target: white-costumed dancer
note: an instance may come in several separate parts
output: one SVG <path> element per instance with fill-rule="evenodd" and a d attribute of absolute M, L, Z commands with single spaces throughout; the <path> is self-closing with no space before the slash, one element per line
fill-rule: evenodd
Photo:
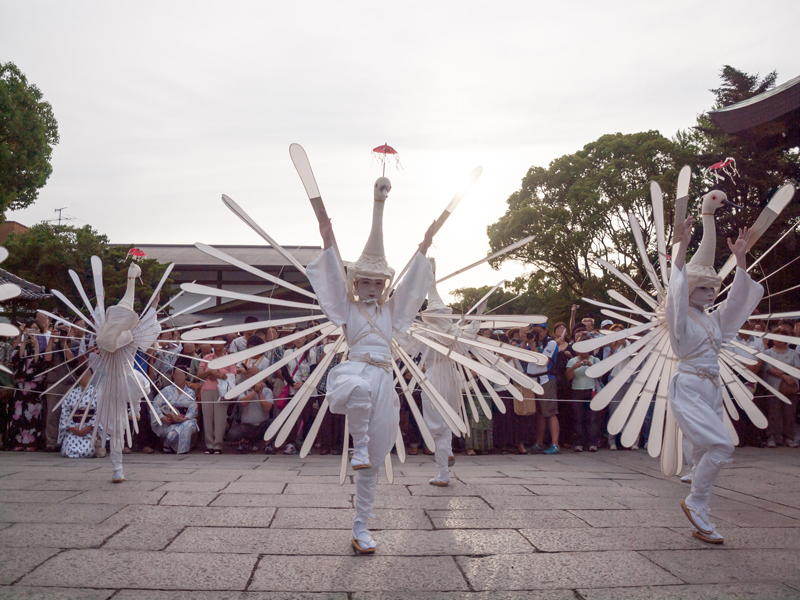
<path fill-rule="evenodd" d="M 750 237 L 749 228 L 741 229 L 735 244 L 728 240 L 728 245 L 736 260 L 735 278 L 727 298 L 712 312 L 704 312 L 713 302 L 722 282 L 713 267 L 715 249 L 710 236 L 706 236 L 689 264 L 685 264 L 685 253 L 692 236 L 693 218 L 689 217 L 684 224 L 683 236 L 673 263 L 666 303 L 666 314 L 672 348 L 678 360 L 677 368 L 669 383 L 669 402 L 676 421 L 691 446 L 693 470 L 691 494 L 680 504 L 693 526 L 693 536 L 710 543 L 723 543 L 724 539 L 709 520 L 710 501 L 712 486 L 722 467 L 730 462 L 735 447 L 723 419 L 723 400 L 720 380 L 719 355 L 722 344 L 731 341 L 756 308 L 763 295 L 763 286 L 753 281 L 746 271 L 746 254 Z M 716 201 L 715 194 L 725 196 L 721 191 L 708 194 Z"/>
<path fill-rule="evenodd" d="M 423 356 L 422 360 L 427 378 L 457 415 L 461 412 L 463 400 L 462 393 L 462 384 L 456 363 L 446 355 L 430 349 L 417 340 L 413 349 L 407 348 L 409 356 L 415 356 L 421 351 Z M 421 394 L 424 420 L 435 443 L 434 457 L 439 473 L 428 482 L 432 485 L 446 488 L 450 482 L 450 468 L 455 462 L 452 450 L 452 431 L 440 413 L 432 404 L 428 394 L 423 390 Z M 428 294 L 428 306 L 419 315 L 428 329 L 440 332 L 446 335 L 437 335 L 431 332 L 425 332 L 426 338 L 464 355 L 469 355 L 469 347 L 457 341 L 462 332 L 456 321 L 441 315 L 452 315 L 453 310 L 443 302 L 434 283 L 430 288 Z M 469 326 L 476 331 L 481 322 L 475 321 Z M 435 276 L 436 271 L 435 262 L 432 257 L 430 261 Z"/>
<path fill-rule="evenodd" d="M 94 255 L 91 260 L 96 304 L 92 305 L 75 271 L 69 273 L 91 317 L 87 317 L 61 292 L 53 290 L 54 294 L 94 331 L 72 326 L 84 333 L 93 334 L 96 346 L 87 347 L 88 363 L 94 374 L 85 390 L 96 389 L 98 399 L 91 444 L 95 445 L 96 435 L 109 436 L 111 461 L 113 470 L 112 481 L 119 484 L 125 480 L 122 467 L 122 451 L 126 438 L 130 446 L 132 442 L 131 423 L 134 432 L 138 431 L 137 420 L 141 398 L 147 400 L 152 380 L 135 366 L 137 350 L 147 351 L 156 341 L 161 331 L 161 325 L 157 318 L 157 300 L 160 291 L 171 271 L 172 265 L 168 267 L 141 315 L 134 311 L 135 281 L 142 273 L 140 266 L 132 262 L 128 268 L 126 292 L 120 302 L 106 309 L 101 260 Z M 72 358 L 78 362 L 57 384 L 83 368 L 87 354 L 82 354 Z M 85 427 L 87 411 L 78 426 Z M 74 405 L 73 411 L 83 402 L 79 398 Z M 68 397 L 78 382 L 63 397 Z"/>
<path fill-rule="evenodd" d="M 404 332 L 410 327 L 433 281 L 430 265 L 425 256 L 432 239 L 432 227 L 427 233 L 404 278 L 389 299 L 387 285 L 394 275 L 385 258 L 382 229 L 383 212 L 386 198 L 391 187 L 389 179 L 381 177 L 375 183 L 372 230 L 362 255 L 348 271 L 347 281 L 343 276 L 334 248 L 334 239 L 330 219 L 324 214 L 320 220 L 320 231 L 324 244 L 324 252 L 306 268 L 306 274 L 316 293 L 319 305 L 332 323 L 343 328 L 349 349 L 348 359 L 331 370 L 327 382 L 327 399 L 331 412 L 346 415 L 349 431 L 353 439 L 354 451 L 350 466 L 358 471 L 352 545 L 361 554 L 374 553 L 376 544 L 366 527 L 374 501 L 379 467 L 396 441 L 399 421 L 399 399 L 394 389 L 391 351 L 393 328 Z"/>

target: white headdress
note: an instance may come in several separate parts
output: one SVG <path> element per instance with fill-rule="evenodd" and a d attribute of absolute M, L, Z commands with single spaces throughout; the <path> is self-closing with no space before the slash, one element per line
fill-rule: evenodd
<path fill-rule="evenodd" d="M 426 310 L 423 312 L 433 312 L 435 311 L 439 313 L 445 312 L 448 314 L 452 314 L 452 309 L 445 304 L 438 293 L 438 291 L 435 283 L 429 288 L 428 297 L 428 302 Z M 434 258 L 429 258 L 432 270 L 435 277 L 436 269 L 436 263 Z"/>
<path fill-rule="evenodd" d="M 390 280 L 394 277 L 395 271 L 388 264 L 385 255 L 382 226 L 385 201 L 391 188 L 391 184 L 388 178 L 382 177 L 376 180 L 374 190 L 373 220 L 370 235 L 359 259 L 348 268 L 348 278 L 352 289 L 354 289 L 355 280 L 365 278 Z M 387 285 L 379 302 L 385 302 L 389 292 Z"/>
<path fill-rule="evenodd" d="M 718 190 L 712 190 L 703 197 L 702 209 L 703 225 L 703 236 L 698 250 L 686 266 L 686 275 L 689 294 L 697 287 L 713 287 L 718 294 L 722 284 L 722 280 L 714 269 L 716 245 L 716 234 L 714 214 L 716 210 L 724 204 L 730 204 L 725 193 Z"/>

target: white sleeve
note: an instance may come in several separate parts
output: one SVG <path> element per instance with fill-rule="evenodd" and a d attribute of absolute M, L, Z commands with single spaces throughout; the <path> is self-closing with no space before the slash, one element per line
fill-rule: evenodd
<path fill-rule="evenodd" d="M 340 326 L 346 323 L 350 301 L 348 297 L 346 287 L 347 283 L 343 279 L 333 248 L 328 248 L 306 267 L 306 274 L 317 297 L 318 302 L 324 313 L 335 325 Z"/>
<path fill-rule="evenodd" d="M 432 269 L 429 260 L 418 251 L 417 251 L 406 274 L 387 303 L 391 308 L 394 329 L 403 332 L 408 330 L 422 305 L 434 280 Z"/>
<path fill-rule="evenodd" d="M 734 338 L 741 327 L 750 317 L 761 300 L 764 290 L 762 285 L 754 281 L 744 269 L 737 267 L 734 280 L 726 298 L 717 310 L 722 341 L 727 342 Z"/>
<path fill-rule="evenodd" d="M 689 303 L 688 285 L 686 275 L 686 269 L 685 265 L 682 269 L 678 269 L 673 266 L 670 277 L 666 305 L 666 318 L 668 323 L 670 336 L 675 341 L 680 340 L 683 336 L 685 332 L 688 315 Z"/>

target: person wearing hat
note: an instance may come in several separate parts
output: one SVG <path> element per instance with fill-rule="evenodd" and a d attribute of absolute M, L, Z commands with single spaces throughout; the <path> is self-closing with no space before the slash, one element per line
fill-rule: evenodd
<path fill-rule="evenodd" d="M 722 344 L 730 341 L 756 308 L 763 295 L 763 286 L 753 281 L 746 271 L 746 253 L 751 236 L 748 228 L 740 229 L 738 239 L 733 243 L 728 239 L 728 245 L 737 262 L 735 277 L 727 297 L 714 311 L 706 312 L 706 308 L 713 303 L 722 282 L 713 267 L 716 241 L 713 213 L 726 199 L 725 194 L 715 190 L 705 195 L 703 201 L 703 240 L 689 264 L 685 263 L 686 250 L 692 237 L 693 217 L 684 221 L 683 233 L 673 264 L 666 303 L 666 317 L 669 327 L 670 343 L 679 363 L 669 383 L 669 402 L 676 421 L 690 445 L 693 470 L 691 494 L 680 504 L 691 524 L 693 536 L 705 542 L 719 544 L 725 541 L 709 520 L 712 486 L 722 467 L 730 462 L 735 448 L 723 419 L 723 402 L 719 376 L 719 354 Z"/>
<path fill-rule="evenodd" d="M 373 221 L 370 235 L 361 255 L 344 276 L 336 251 L 331 221 L 323 211 L 320 216 L 320 230 L 325 249 L 307 268 L 306 274 L 318 298 L 319 305 L 331 322 L 343 328 L 349 351 L 348 359 L 335 367 L 328 374 L 326 396 L 332 413 L 346 415 L 354 449 L 351 465 L 357 472 L 354 523 L 352 533 L 352 545 L 359 554 L 374 554 L 376 543 L 365 526 L 373 505 L 379 468 L 395 442 L 399 423 L 399 399 L 394 389 L 391 350 L 393 330 L 408 331 L 433 282 L 431 266 L 425 255 L 432 241 L 434 226 L 429 228 L 405 276 L 391 295 L 389 283 L 395 276 L 385 257 L 382 228 L 384 207 L 391 185 L 387 178 L 380 177 L 374 185 Z"/>

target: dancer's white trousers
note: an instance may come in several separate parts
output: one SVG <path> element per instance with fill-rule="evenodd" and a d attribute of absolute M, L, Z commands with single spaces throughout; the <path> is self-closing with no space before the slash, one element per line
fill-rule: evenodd
<path fill-rule="evenodd" d="M 432 405 L 427 395 L 422 393 L 422 403 L 424 420 L 435 442 L 435 452 L 434 456 L 439 472 L 440 477 L 445 478 L 449 478 L 448 460 L 452 453 L 452 433 L 444 420 L 438 411 Z"/>
<path fill-rule="evenodd" d="M 110 450 L 109 454 L 112 464 L 113 473 L 115 478 L 121 476 L 122 476 L 122 452 L 124 441 L 120 436 L 112 435 L 110 441 Z"/>
<path fill-rule="evenodd" d="M 723 466 L 730 463 L 734 450 L 734 445 L 723 421 L 723 401 L 720 387 L 712 380 L 677 371 L 672 377 L 669 388 L 671 407 L 676 420 L 691 447 L 691 461 L 694 471 L 691 494 L 689 503 L 697 508 L 709 505 L 713 484 Z"/>

